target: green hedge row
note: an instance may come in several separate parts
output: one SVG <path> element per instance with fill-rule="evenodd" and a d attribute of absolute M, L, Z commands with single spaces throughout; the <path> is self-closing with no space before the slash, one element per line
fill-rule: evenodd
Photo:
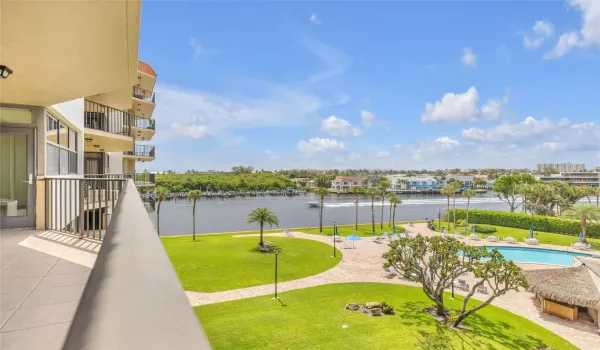
<path fill-rule="evenodd" d="M 469 224 L 486 224 L 524 229 L 529 229 L 531 224 L 531 215 L 523 213 L 494 211 L 488 210 L 472 210 L 469 211 Z M 581 230 L 581 226 L 579 221 L 547 216 L 534 215 L 533 230 L 538 231 L 578 236 Z M 587 237 L 592 238 L 600 238 L 600 224 L 587 222 Z M 467 211 L 464 209 L 456 209 L 456 219 L 465 220 Z M 454 210 L 451 209 L 444 214 L 446 220 L 448 213 L 453 217 Z"/>

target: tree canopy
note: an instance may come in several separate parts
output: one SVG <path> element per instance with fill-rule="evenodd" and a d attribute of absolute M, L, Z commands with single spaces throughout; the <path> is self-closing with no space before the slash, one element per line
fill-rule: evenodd
<path fill-rule="evenodd" d="M 524 173 L 524 174 L 505 175 L 496 180 L 493 187 L 494 192 L 496 192 L 499 199 L 506 202 L 509 206 L 512 213 L 522 204 L 521 203 L 517 204 L 516 202 L 520 195 L 519 189 L 522 184 L 533 184 L 538 182 L 532 175 Z"/>

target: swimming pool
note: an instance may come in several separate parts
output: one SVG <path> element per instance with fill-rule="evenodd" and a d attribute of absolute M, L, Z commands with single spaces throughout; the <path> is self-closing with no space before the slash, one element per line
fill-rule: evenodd
<path fill-rule="evenodd" d="M 515 247 L 487 247 L 488 251 L 494 249 L 498 249 L 501 254 L 508 260 L 511 260 L 515 262 L 528 263 L 547 264 L 565 266 L 573 266 L 573 257 L 578 256 L 589 257 L 593 255 L 582 253 L 572 252 L 539 248 Z"/>

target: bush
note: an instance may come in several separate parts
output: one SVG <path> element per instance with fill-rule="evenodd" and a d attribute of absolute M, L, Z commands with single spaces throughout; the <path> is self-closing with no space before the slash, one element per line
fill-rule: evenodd
<path fill-rule="evenodd" d="M 469 222 L 473 224 L 484 224 L 524 229 L 529 229 L 531 222 L 531 215 L 523 213 L 494 211 L 490 210 L 475 210 L 473 209 L 469 211 Z M 534 216 L 533 229 L 537 231 L 577 236 L 581 230 L 580 221 L 547 216 Z M 600 238 L 600 223 L 587 223 L 587 238 Z M 466 209 L 456 209 L 456 217 L 464 220 L 466 217 Z M 444 214 L 446 219 L 448 214 L 453 215 L 453 209 L 451 209 Z"/>
<path fill-rule="evenodd" d="M 386 315 L 393 315 L 395 314 L 394 307 L 390 305 L 385 302 L 382 302 L 381 304 L 382 312 Z"/>
<path fill-rule="evenodd" d="M 458 226 L 462 226 L 463 222 L 463 220 L 459 219 L 457 220 L 456 221 L 456 225 Z"/>
<path fill-rule="evenodd" d="M 482 225 L 478 224 L 479 225 L 473 225 L 475 228 L 475 232 L 485 234 L 489 234 L 494 233 L 497 231 L 495 227 L 491 226 Z"/>

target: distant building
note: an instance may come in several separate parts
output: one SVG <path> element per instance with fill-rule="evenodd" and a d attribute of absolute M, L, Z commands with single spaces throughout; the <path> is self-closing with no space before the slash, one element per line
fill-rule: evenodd
<path fill-rule="evenodd" d="M 316 185 L 316 181 L 314 180 L 310 180 L 308 181 L 307 182 L 307 187 L 314 188 L 318 187 Z"/>
<path fill-rule="evenodd" d="M 474 176 L 468 175 L 460 175 L 462 176 L 456 175 L 450 175 L 452 176 L 447 176 L 446 180 L 444 182 L 444 187 L 450 182 L 454 179 L 462 182 L 464 187 L 466 187 L 473 188 L 474 184 Z"/>
<path fill-rule="evenodd" d="M 585 164 L 581 163 L 580 164 L 564 163 L 544 163 L 540 164 L 537 164 L 537 172 L 542 173 L 548 170 L 553 170 L 559 173 L 565 173 L 580 172 L 585 171 Z"/>
<path fill-rule="evenodd" d="M 448 176 L 443 180 L 438 181 L 435 176 L 427 175 L 408 176 L 403 174 L 399 174 L 397 175 L 389 175 L 385 177 L 391 182 L 391 189 L 395 191 L 406 190 L 424 190 L 429 189 L 438 190 L 446 186 L 454 179 L 461 181 L 464 185 L 466 187 L 472 188 L 474 184 L 474 176 L 464 176 L 452 175 Z"/>
<path fill-rule="evenodd" d="M 333 181 L 332 179 L 331 189 L 338 190 L 345 190 L 349 189 L 354 186 L 367 186 L 367 176 L 337 176 Z"/>
<path fill-rule="evenodd" d="M 311 180 L 308 178 L 294 178 L 290 180 L 295 183 L 297 185 L 302 183 L 306 183 L 308 186 L 308 182 Z"/>
<path fill-rule="evenodd" d="M 564 182 L 572 186 L 579 186 L 600 187 L 600 172 L 566 172 L 558 174 L 553 174 L 549 176 L 539 176 L 540 180 L 545 183 L 549 183 L 553 181 L 559 181 Z"/>

